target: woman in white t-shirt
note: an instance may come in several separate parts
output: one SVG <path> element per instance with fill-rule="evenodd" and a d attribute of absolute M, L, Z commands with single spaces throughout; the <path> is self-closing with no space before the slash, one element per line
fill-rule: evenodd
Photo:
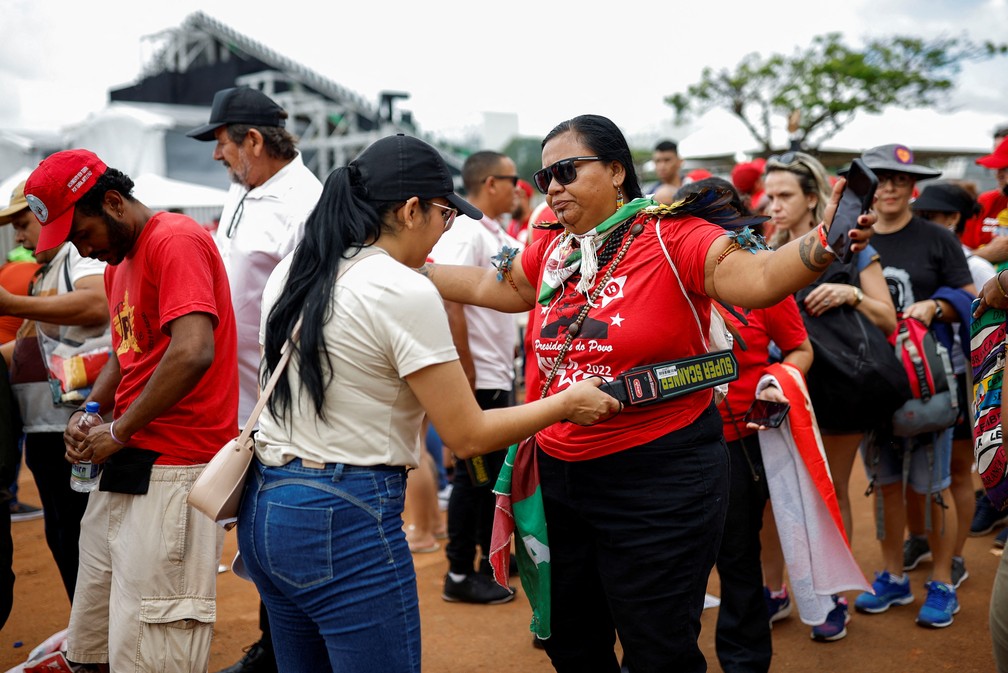
<path fill-rule="evenodd" d="M 318 204 L 306 222 L 304 240 L 277 267 L 264 289 L 261 334 L 264 350 L 263 379 L 273 371 L 298 319 L 304 317 L 297 346 L 261 417 L 254 461 L 239 518 L 239 549 L 268 611 L 276 654 L 285 671 L 420 671 L 420 625 L 414 568 L 401 523 L 407 469 L 420 463 L 419 433 L 425 412 L 460 458 L 491 451 L 565 419 L 584 425 L 606 419 L 621 409 L 618 402 L 597 388 L 601 380 L 588 381 L 533 405 L 483 411 L 478 407 L 454 349 L 442 301 L 432 283 L 415 272 L 459 211 L 480 220 L 480 211 L 454 193 L 448 166 L 433 147 L 415 138 L 399 135 L 378 140 L 347 166 L 330 174 Z"/>

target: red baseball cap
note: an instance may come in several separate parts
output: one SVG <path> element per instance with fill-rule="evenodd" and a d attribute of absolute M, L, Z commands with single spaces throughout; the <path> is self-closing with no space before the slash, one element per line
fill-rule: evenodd
<path fill-rule="evenodd" d="M 531 198 L 533 194 L 533 188 L 531 184 L 526 181 L 519 179 L 516 184 L 516 187 L 520 189 L 525 193 L 528 198 Z"/>
<path fill-rule="evenodd" d="M 998 170 L 999 169 L 1008 168 L 1008 137 L 1005 137 L 997 147 L 992 154 L 981 157 L 976 160 L 976 164 L 992 169 Z"/>
<path fill-rule="evenodd" d="M 25 197 L 29 207 L 42 226 L 35 252 L 43 252 L 57 247 L 65 241 L 71 228 L 76 202 L 88 192 L 100 176 L 106 172 L 108 166 L 96 155 L 88 150 L 76 149 L 57 152 L 44 159 L 28 178 L 25 185 Z"/>
<path fill-rule="evenodd" d="M 735 165 L 731 172 L 731 181 L 736 188 L 743 194 L 749 194 L 753 192 L 757 182 L 763 173 L 763 168 L 753 162 L 746 162 Z"/>

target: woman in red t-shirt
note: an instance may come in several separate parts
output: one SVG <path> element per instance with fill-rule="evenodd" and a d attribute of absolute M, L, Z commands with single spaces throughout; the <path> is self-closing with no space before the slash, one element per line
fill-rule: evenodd
<path fill-rule="evenodd" d="M 583 115 L 557 125 L 543 141 L 542 168 L 533 179 L 559 220 L 558 229 L 519 252 L 502 249 L 496 270 L 426 264 L 421 270 L 448 300 L 515 312 L 532 310 L 530 357 L 537 358 L 542 395 L 552 395 L 583 379 L 598 376 L 610 380 L 631 367 L 695 356 L 708 351 L 712 297 L 736 306 L 772 306 L 815 279 L 834 257 L 824 249 L 826 226 L 775 252 L 758 250 L 752 238 L 728 236 L 722 228 L 695 216 L 715 217 L 718 203 L 702 199 L 667 207 L 643 198 L 627 142 L 615 123 L 598 115 Z M 728 496 L 728 461 L 720 418 L 709 387 L 657 404 L 627 407 L 622 413 L 589 429 L 561 422 L 536 433 L 536 452 L 549 549 L 534 549 L 537 565 L 551 565 L 549 636 L 544 647 L 557 670 L 619 670 L 613 647 L 617 632 L 630 670 L 706 671 L 706 663 L 697 643 L 706 584 L 720 544 Z M 871 215 L 866 215 L 850 236 L 859 250 L 870 237 Z M 836 190 L 825 221 L 831 221 L 840 192 Z M 520 523 L 516 538 L 525 540 Z"/>

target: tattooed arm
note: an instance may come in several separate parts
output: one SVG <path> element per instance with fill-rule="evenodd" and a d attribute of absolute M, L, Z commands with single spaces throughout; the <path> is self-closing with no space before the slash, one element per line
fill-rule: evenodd
<path fill-rule="evenodd" d="M 771 306 L 815 280 L 834 260 L 834 255 L 826 250 L 820 241 L 819 227 L 772 252 L 762 251 L 753 254 L 746 252 L 737 254 L 727 251 L 731 244 L 727 236 L 714 242 L 708 251 L 705 263 L 706 289 L 709 296 L 737 306 L 752 308 Z M 855 252 L 863 250 L 871 235 L 871 226 L 875 221 L 875 214 L 859 216 L 857 227 L 850 234 Z M 843 189 L 844 181 L 840 180 L 834 187 L 824 218 L 824 222 L 831 222 Z"/>

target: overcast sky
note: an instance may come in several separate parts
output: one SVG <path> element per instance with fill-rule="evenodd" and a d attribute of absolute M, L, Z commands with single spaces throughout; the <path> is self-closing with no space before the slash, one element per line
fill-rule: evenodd
<path fill-rule="evenodd" d="M 405 0 L 243 2 L 102 0 L 96 4 L 67 0 L 1 0 L 4 39 L 0 43 L 0 129 L 54 129 L 80 121 L 106 104 L 108 90 L 137 80 L 146 53 L 141 37 L 179 26 L 187 15 L 199 10 L 375 102 L 380 90 L 404 90 L 412 96 L 398 105 L 412 111 L 421 131 L 452 137 L 480 121 L 482 112 L 516 112 L 521 134 L 542 136 L 558 122 L 588 111 L 609 116 L 628 134 L 645 133 L 666 127 L 673 114 L 662 98 L 697 81 L 703 67 L 732 67 L 748 52 L 789 53 L 818 34 L 838 30 L 854 46 L 867 36 L 899 34 L 967 36 L 975 40 L 1008 40 L 1008 0 L 845 0 L 841 2 L 780 1 L 654 2 L 631 0 L 604 3 L 515 0 L 496 3 L 460 0 L 418 2 Z M 953 108 L 1008 115 L 1007 58 L 965 67 L 950 104 Z"/>

